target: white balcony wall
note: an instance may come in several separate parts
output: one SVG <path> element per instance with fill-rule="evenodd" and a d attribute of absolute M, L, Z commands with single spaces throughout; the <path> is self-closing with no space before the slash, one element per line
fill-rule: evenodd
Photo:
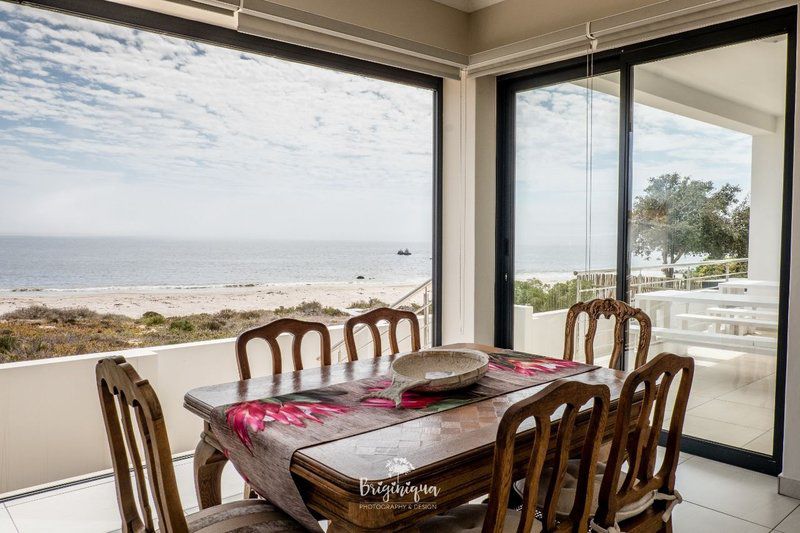
<path fill-rule="evenodd" d="M 99 407 L 94 365 L 103 357 L 123 355 L 155 388 L 164 411 L 173 453 L 189 452 L 195 448 L 202 426 L 201 420 L 183 407 L 184 393 L 193 388 L 238 380 L 233 338 L 176 345 L 65 357 L 0 365 L 0 494 L 6 493 L 109 469 L 111 465 L 105 431 Z M 250 341 L 250 365 L 254 376 L 271 373 L 271 359 L 264 341 Z M 304 338 L 302 355 L 305 368 L 319 366 L 319 341 L 314 333 Z M 292 369 L 290 344 L 292 336 L 284 335 L 279 338 L 284 369 Z M 361 354 L 373 354 L 369 332 L 365 329 L 356 335 Z M 399 333 L 401 350 L 409 350 L 408 325 L 400 324 Z M 330 330 L 333 346 L 342 339 L 343 326 L 331 326 Z M 347 360 L 343 347 L 333 353 L 333 362 Z"/>
<path fill-rule="evenodd" d="M 752 139 L 751 209 L 750 221 L 748 278 L 758 280 L 778 281 L 780 276 L 781 228 L 783 189 L 784 117 L 777 119 L 778 127 L 776 132 L 764 135 L 754 135 Z"/>
<path fill-rule="evenodd" d="M 568 309 L 534 313 L 532 306 L 514 305 L 514 349 L 530 353 L 554 357 L 559 357 L 563 354 L 565 340 L 564 336 L 567 313 Z M 609 359 L 613 344 L 613 330 L 615 323 L 614 319 L 607 320 L 601 319 L 598 324 L 594 345 L 595 364 L 605 365 Z M 585 361 L 584 344 L 584 337 L 587 325 L 586 315 L 581 315 L 576 330 L 575 360 Z"/>

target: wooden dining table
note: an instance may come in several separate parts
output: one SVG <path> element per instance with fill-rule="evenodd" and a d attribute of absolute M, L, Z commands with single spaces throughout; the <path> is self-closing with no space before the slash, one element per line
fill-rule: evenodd
<path fill-rule="evenodd" d="M 331 521 L 328 531 L 402 531 L 424 518 L 468 502 L 488 493 L 491 484 L 493 450 L 499 422 L 510 405 L 534 394 L 547 385 L 543 384 L 519 390 L 375 430 L 299 449 L 292 455 L 291 472 L 307 507 L 317 516 Z M 221 471 L 227 460 L 211 429 L 210 421 L 213 408 L 234 403 L 314 389 L 341 382 L 386 375 L 395 356 L 384 356 L 379 358 L 279 374 L 194 389 L 185 394 L 185 407 L 204 421 L 204 429 L 194 457 L 196 490 L 201 509 L 221 503 Z M 414 467 L 398 479 L 415 487 L 436 487 L 436 494 L 423 496 L 417 505 L 386 503 L 381 498 L 362 495 L 364 484 L 390 483 L 395 477 L 386 467 L 394 461 Z M 611 441 L 615 428 L 617 404 L 626 373 L 605 368 L 597 368 L 566 378 L 592 384 L 602 383 L 610 388 L 611 405 L 602 441 Z M 522 478 L 532 450 L 534 432 L 533 421 L 520 427 L 515 448 L 514 471 Z M 572 442 L 572 454 L 579 456 L 589 419 L 589 411 L 578 414 Z M 486 344 L 450 344 L 446 348 L 466 348 L 492 352 L 510 352 Z M 550 454 L 554 452 L 556 431 L 552 431 Z M 560 411 L 551 419 L 554 425 L 558 423 Z M 635 415 L 630 422 L 630 430 L 635 426 Z"/>

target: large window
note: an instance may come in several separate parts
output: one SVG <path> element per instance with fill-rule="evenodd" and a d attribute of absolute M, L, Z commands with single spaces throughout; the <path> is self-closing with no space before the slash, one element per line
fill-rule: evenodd
<path fill-rule="evenodd" d="M 500 82 L 502 138 L 500 236 L 498 243 L 498 341 L 515 349 L 558 356 L 563 353 L 567 309 L 575 302 L 614 296 L 644 310 L 653 322 L 650 356 L 666 351 L 692 357 L 695 362 L 694 382 L 683 429 L 685 451 L 773 473 L 780 469 L 787 302 L 789 184 L 793 117 L 790 105 L 794 66 L 795 12 L 785 10 L 603 54 L 600 58 L 582 58 L 503 77 Z M 600 322 L 595 343 L 594 364 L 607 365 L 613 342 L 613 320 Z M 640 327 L 633 325 L 626 330 L 626 356 L 619 361 L 620 369 L 633 369 Z M 583 336 L 588 330 L 584 315 L 576 326 L 577 359 L 582 358 Z"/>
<path fill-rule="evenodd" d="M 285 315 L 337 325 L 353 314 L 375 306 L 396 304 L 419 311 L 426 340 L 433 340 L 432 298 L 433 245 L 435 85 L 420 86 L 374 78 L 3 2 L 0 6 L 0 306 L 0 363 L 227 337 Z"/>

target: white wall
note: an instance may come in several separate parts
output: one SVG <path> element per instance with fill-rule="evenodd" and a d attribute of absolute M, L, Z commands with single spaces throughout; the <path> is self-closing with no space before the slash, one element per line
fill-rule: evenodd
<path fill-rule="evenodd" d="M 109 451 L 99 405 L 94 366 L 103 357 L 123 355 L 155 389 L 164 412 L 173 453 L 194 451 L 203 423 L 183 407 L 184 394 L 193 388 L 238 380 L 233 338 L 107 353 L 90 354 L 0 365 L 0 494 L 108 469 L 110 465 Z M 265 341 L 251 341 L 248 348 L 253 376 L 271 373 L 271 359 Z M 303 367 L 319 366 L 319 341 L 316 335 L 306 335 L 303 344 Z M 279 337 L 284 369 L 292 368 L 289 334 Z M 369 330 L 364 329 L 356 338 L 371 353 Z M 333 345 L 342 340 L 342 326 L 329 327 Z M 347 360 L 342 347 L 333 354 L 334 362 Z M 402 322 L 398 332 L 401 339 L 406 337 L 408 326 Z M 400 342 L 401 351 L 410 349 L 409 341 Z"/>
<path fill-rule="evenodd" d="M 779 478 L 779 493 L 800 498 L 800 441 L 797 437 L 800 433 L 800 238 L 800 171 L 797 164 L 800 159 L 800 140 L 797 135 L 800 130 L 800 114 L 795 112 L 795 138 L 793 158 L 795 162 L 793 176 L 791 263 L 789 298 L 786 380 L 785 394 L 783 468 Z M 800 88 L 796 78 L 795 83 L 795 111 L 800 101 Z M 800 54 L 796 54 L 796 61 L 800 61 Z"/>
<path fill-rule="evenodd" d="M 496 77 L 489 76 L 459 80 L 444 80 L 444 149 L 443 300 L 443 343 L 470 341 L 492 343 L 494 336 L 494 284 L 495 192 Z"/>
<path fill-rule="evenodd" d="M 750 279 L 778 281 L 780 273 L 780 255 L 783 188 L 784 119 L 780 118 L 776 133 L 752 136 L 751 208 L 749 247 L 749 275 Z"/>

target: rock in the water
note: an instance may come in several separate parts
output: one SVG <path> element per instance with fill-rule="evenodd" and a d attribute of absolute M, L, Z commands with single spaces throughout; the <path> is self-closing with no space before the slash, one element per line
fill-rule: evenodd
<path fill-rule="evenodd" d="M 366 278 L 362 275 L 358 275 L 357 277 L 356 275 L 356 279 L 361 280 L 365 279 Z"/>

